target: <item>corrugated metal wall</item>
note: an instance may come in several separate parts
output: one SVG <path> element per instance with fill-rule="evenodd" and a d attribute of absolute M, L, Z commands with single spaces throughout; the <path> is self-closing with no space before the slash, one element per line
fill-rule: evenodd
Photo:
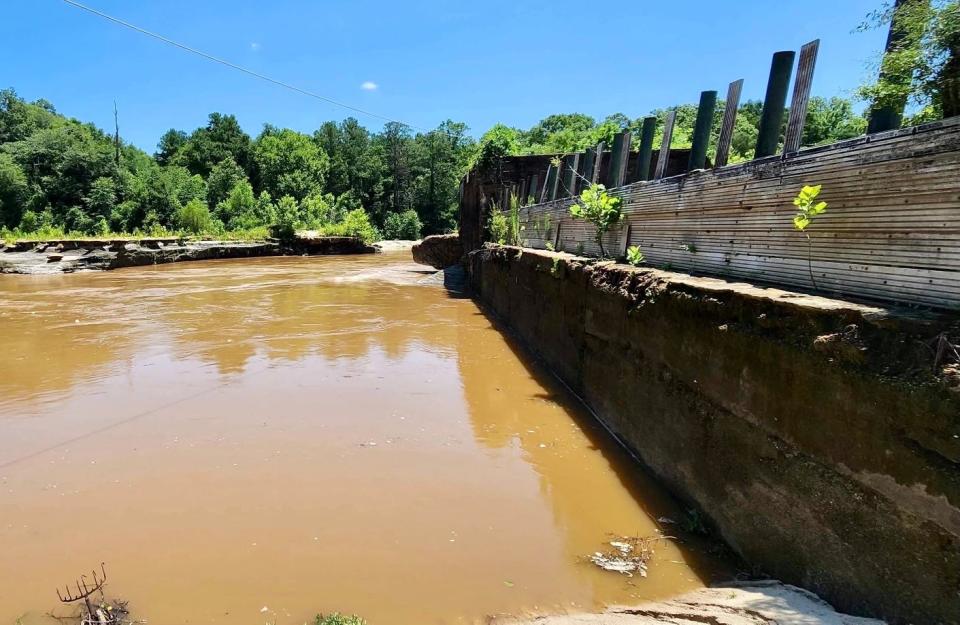
<path fill-rule="evenodd" d="M 793 228 L 794 198 L 803 185 L 823 185 L 821 196 L 830 206 L 807 230 L 812 242 L 812 270 L 819 290 L 835 294 L 960 310 L 960 117 L 910 129 L 873 135 L 820 148 L 655 181 L 630 184 L 613 191 L 623 199 L 624 225 L 607 235 L 603 244 L 608 255 L 622 256 L 627 245 L 639 245 L 650 265 L 791 287 L 812 288 L 808 267 L 807 237 Z M 569 252 L 582 248 L 587 254 L 598 254 L 591 225 L 569 218 L 569 199 L 522 208 L 521 215 L 528 246 L 544 248 L 548 241 Z"/>

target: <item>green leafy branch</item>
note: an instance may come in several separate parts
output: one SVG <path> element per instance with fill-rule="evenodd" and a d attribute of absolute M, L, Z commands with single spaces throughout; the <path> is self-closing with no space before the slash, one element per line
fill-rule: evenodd
<path fill-rule="evenodd" d="M 614 226 L 622 222 L 623 216 L 621 209 L 621 199 L 608 194 L 605 186 L 601 184 L 591 184 L 588 188 L 584 189 L 579 198 L 579 202 L 570 206 L 570 214 L 575 219 L 583 219 L 591 223 L 595 228 L 595 234 L 594 239 L 600 248 L 601 258 L 606 256 L 602 241 L 603 236 Z"/>
<path fill-rule="evenodd" d="M 815 289 L 818 288 L 812 269 L 812 241 L 806 229 L 813 221 L 815 217 L 825 212 L 828 207 L 828 202 L 818 200 L 823 185 L 804 186 L 792 202 L 799 210 L 793 218 L 793 226 L 805 235 L 808 243 L 808 269 L 811 281 Z"/>

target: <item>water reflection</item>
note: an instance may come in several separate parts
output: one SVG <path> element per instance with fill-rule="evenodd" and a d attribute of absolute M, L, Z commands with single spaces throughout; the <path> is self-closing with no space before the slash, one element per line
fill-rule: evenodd
<path fill-rule="evenodd" d="M 0 549 L 18 568 L 18 575 L 0 590 L 0 622 L 10 622 L 25 611 L 36 617 L 50 608 L 50 589 L 65 576 L 105 559 L 118 590 L 152 622 L 250 623 L 269 605 L 279 623 L 302 622 L 317 610 L 355 611 L 385 623 L 484 622 L 488 614 L 589 608 L 678 592 L 698 585 L 710 568 L 688 547 L 664 545 L 650 579 L 638 583 L 594 570 L 580 560 L 610 533 L 652 534 L 654 518 L 676 513 L 669 499 L 627 467 L 627 460 L 552 380 L 526 361 L 470 300 L 453 297 L 438 284 L 422 285 L 427 273 L 403 256 L 332 259 L 268 259 L 201 263 L 37 279 L 0 279 L 0 329 L 9 340 L 0 387 Z"/>

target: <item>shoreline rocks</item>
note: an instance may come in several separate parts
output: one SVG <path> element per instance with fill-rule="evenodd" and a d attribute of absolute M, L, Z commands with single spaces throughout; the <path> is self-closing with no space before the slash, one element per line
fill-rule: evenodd
<path fill-rule="evenodd" d="M 81 271 L 103 271 L 129 267 L 214 259 L 247 258 L 288 255 L 322 255 L 376 253 L 378 249 L 352 237 L 300 237 L 292 245 L 282 245 L 276 241 L 191 241 L 175 238 L 151 238 L 135 240 L 122 239 L 39 241 L 23 241 L 10 245 L 0 245 L 0 274 L 51 274 Z"/>
<path fill-rule="evenodd" d="M 425 238 L 411 249 L 415 262 L 431 266 L 437 269 L 443 269 L 460 263 L 464 256 L 464 249 L 458 234 L 448 234 L 444 235 L 432 235 Z"/>

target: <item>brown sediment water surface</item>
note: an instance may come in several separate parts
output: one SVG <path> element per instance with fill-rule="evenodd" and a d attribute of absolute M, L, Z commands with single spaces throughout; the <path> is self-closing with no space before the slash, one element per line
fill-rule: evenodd
<path fill-rule="evenodd" d="M 59 276 L 0 276 L 0 623 L 46 623 L 51 610 L 63 613 L 54 590 L 106 561 L 107 594 L 128 599 L 134 615 L 160 625 L 187 623 L 305 623 L 317 612 L 359 613 L 375 624 L 483 623 L 491 615 L 593 610 L 685 592 L 730 572 L 689 540 L 659 542 L 646 579 L 602 571 L 583 560 L 615 535 L 653 535 L 682 513 L 592 421 L 571 395 L 518 349 L 473 302 L 450 289 L 406 253 L 367 256 L 216 261 Z"/>

